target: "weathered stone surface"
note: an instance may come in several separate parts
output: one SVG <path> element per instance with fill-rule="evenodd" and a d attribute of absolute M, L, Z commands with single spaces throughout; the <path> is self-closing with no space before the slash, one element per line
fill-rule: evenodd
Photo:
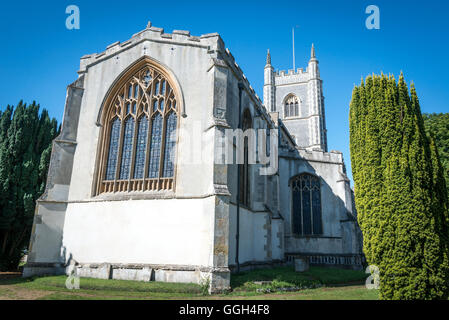
<path fill-rule="evenodd" d="M 309 270 L 309 262 L 307 258 L 295 258 L 294 263 L 296 273 L 297 272 L 304 272 Z"/>

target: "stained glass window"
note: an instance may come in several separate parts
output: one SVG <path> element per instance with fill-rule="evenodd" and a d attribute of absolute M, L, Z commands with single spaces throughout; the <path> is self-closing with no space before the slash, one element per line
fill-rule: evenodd
<path fill-rule="evenodd" d="M 151 138 L 150 151 L 149 170 L 148 174 L 150 178 L 157 178 L 159 175 L 159 168 L 161 148 L 162 134 L 162 116 L 158 113 L 153 120 L 152 125 Z"/>
<path fill-rule="evenodd" d="M 308 174 L 303 174 L 292 179 L 292 227 L 293 233 L 300 235 L 321 235 L 323 232 L 322 228 L 321 207 L 321 200 L 320 181 L 318 177 Z"/>
<path fill-rule="evenodd" d="M 168 117 L 167 122 L 166 128 L 165 147 L 164 162 L 163 173 L 163 177 L 172 177 L 174 174 L 174 165 L 175 149 L 174 149 L 176 142 L 176 134 L 177 118 L 176 114 L 172 112 Z"/>
<path fill-rule="evenodd" d="M 120 172 L 119 179 L 121 180 L 129 178 L 130 172 L 132 152 L 133 143 L 134 127 L 134 118 L 130 117 L 125 121 L 124 134 L 121 161 Z"/>
<path fill-rule="evenodd" d="M 106 170 L 106 175 L 105 180 L 111 180 L 115 179 L 115 176 L 117 163 L 119 144 L 120 131 L 121 123 L 117 117 L 112 123 L 110 135 L 109 147 L 109 151 Z"/>
<path fill-rule="evenodd" d="M 172 190 L 174 186 L 175 158 L 177 136 L 178 112 L 176 108 L 178 97 L 166 73 L 162 71 L 161 66 L 154 67 L 152 61 L 145 61 L 142 65 L 136 66 L 135 72 L 127 73 L 127 78 L 118 81 L 116 87 L 111 88 L 111 95 L 106 99 L 109 101 L 102 114 L 103 138 L 101 149 L 102 154 L 97 182 L 97 194 L 105 192 L 119 192 L 155 190 Z"/>
<path fill-rule="evenodd" d="M 134 179 L 141 179 L 144 177 L 145 161 L 146 147 L 147 143 L 148 129 L 148 119 L 146 116 L 142 116 L 138 123 L 138 130 L 136 143 L 137 143 L 135 160 Z"/>

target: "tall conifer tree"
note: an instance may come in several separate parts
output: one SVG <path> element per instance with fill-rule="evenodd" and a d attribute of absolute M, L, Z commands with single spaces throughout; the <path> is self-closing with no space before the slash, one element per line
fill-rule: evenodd
<path fill-rule="evenodd" d="M 358 217 L 364 239 L 364 250 L 368 263 L 377 266 L 380 271 L 380 296 L 384 299 L 446 299 L 449 295 L 449 250 L 448 227 L 448 199 L 441 165 L 434 142 L 426 134 L 416 91 L 412 84 L 410 94 L 402 73 L 398 82 L 391 76 L 382 75 L 369 76 L 360 86 L 354 88 L 350 109 L 350 143 L 356 202 Z"/>
<path fill-rule="evenodd" d="M 29 106 L 20 101 L 16 108 L 9 106 L 1 113 L 0 120 L 0 270 L 7 270 L 16 268 L 23 253 L 27 246 L 34 215 L 35 202 L 44 190 L 45 183 L 50 157 L 51 143 L 58 133 L 56 120 L 49 117 L 48 113 L 45 109 L 39 114 L 39 106 L 34 102 Z"/>

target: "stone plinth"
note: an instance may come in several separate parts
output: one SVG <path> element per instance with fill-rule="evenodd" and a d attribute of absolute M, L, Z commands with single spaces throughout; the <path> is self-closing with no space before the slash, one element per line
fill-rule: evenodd
<path fill-rule="evenodd" d="M 294 263 L 295 267 L 295 271 L 298 272 L 304 272 L 309 270 L 309 262 L 307 258 L 295 258 Z"/>

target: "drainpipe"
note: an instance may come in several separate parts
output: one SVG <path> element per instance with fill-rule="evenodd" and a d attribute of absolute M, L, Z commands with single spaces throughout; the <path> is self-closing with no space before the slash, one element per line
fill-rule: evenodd
<path fill-rule="evenodd" d="M 237 204 L 236 229 L 236 255 L 235 260 L 237 271 L 238 274 L 240 272 L 239 253 L 239 240 L 240 218 L 240 168 L 240 164 L 237 164 L 237 190 L 236 199 Z M 242 82 L 239 81 L 238 85 L 239 93 L 238 119 L 238 129 L 241 129 L 241 105 L 242 91 L 244 87 Z"/>

